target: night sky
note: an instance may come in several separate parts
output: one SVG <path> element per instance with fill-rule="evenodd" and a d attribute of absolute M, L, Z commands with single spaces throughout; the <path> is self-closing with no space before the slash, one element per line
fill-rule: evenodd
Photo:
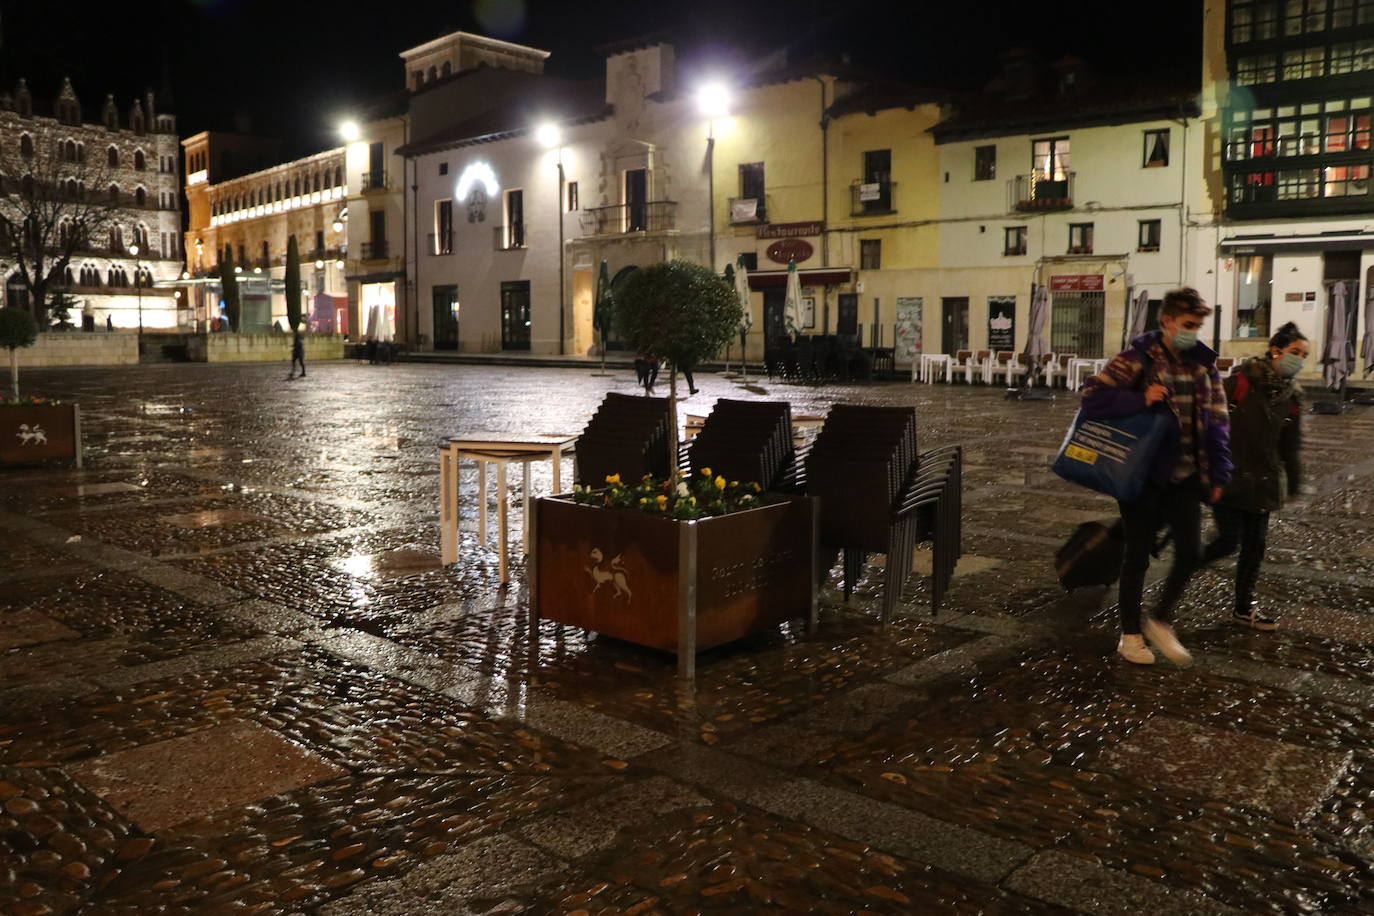
<path fill-rule="evenodd" d="M 335 143 L 331 130 L 355 103 L 399 88 L 402 78 L 398 52 L 453 30 L 475 31 L 550 50 L 548 73 L 593 77 L 602 67 L 595 45 L 668 31 L 687 67 L 710 67 L 726 45 L 762 52 L 785 48 L 794 59 L 848 53 L 852 64 L 881 75 L 949 88 L 977 88 L 995 71 L 997 53 L 1012 47 L 1031 47 L 1050 59 L 1072 52 L 1109 71 L 1128 67 L 1148 78 L 1198 69 L 1202 0 L 1157 0 L 1145 5 L 1108 0 L 1063 0 L 1042 4 L 985 0 L 889 3 L 821 0 L 646 2 L 511 0 L 409 0 L 369 3 L 295 3 L 288 0 L 145 0 L 136 4 L 0 1 L 0 80 L 7 90 L 24 74 L 38 96 L 50 96 L 67 74 L 93 115 L 108 91 L 124 106 L 146 87 L 160 89 L 168 73 L 183 136 L 204 129 L 247 129 L 287 140 L 294 155 L 311 152 Z"/>

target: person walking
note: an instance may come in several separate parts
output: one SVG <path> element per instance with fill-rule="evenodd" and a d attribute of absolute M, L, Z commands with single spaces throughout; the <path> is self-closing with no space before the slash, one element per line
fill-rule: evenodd
<path fill-rule="evenodd" d="M 294 378 L 296 374 L 296 367 L 298 363 L 300 367 L 300 375 L 302 378 L 306 376 L 305 361 L 305 352 L 303 338 L 302 334 L 299 328 L 293 330 L 291 372 L 290 378 Z"/>
<path fill-rule="evenodd" d="M 689 395 L 695 395 L 698 391 L 694 383 L 693 372 L 693 365 L 685 365 L 680 368 L 689 387 Z"/>
<path fill-rule="evenodd" d="M 1204 549 L 1204 566 L 1238 551 L 1232 621 L 1257 630 L 1273 631 L 1277 621 L 1260 612 L 1254 593 L 1264 556 L 1270 513 L 1278 509 L 1299 495 L 1301 483 L 1301 390 L 1294 380 L 1309 353 L 1309 342 L 1293 322 L 1287 323 L 1271 337 L 1267 354 L 1249 359 L 1224 382 L 1230 408 L 1234 475 L 1212 510 L 1218 534 Z"/>
<path fill-rule="evenodd" d="M 1159 314 L 1161 330 L 1144 333 L 1083 386 L 1082 411 L 1085 418 L 1102 419 L 1134 415 L 1152 408 L 1169 410 L 1175 418 L 1154 460 L 1146 486 L 1137 501 L 1119 504 L 1123 519 L 1124 555 L 1119 584 L 1120 639 L 1117 653 L 1135 664 L 1152 664 L 1156 658 L 1145 640 L 1177 665 L 1188 665 L 1192 658 L 1176 637 L 1171 621 L 1174 607 L 1201 560 L 1201 502 L 1217 502 L 1232 473 L 1226 392 L 1215 364 L 1217 354 L 1198 341 L 1198 332 L 1211 310 L 1193 288 L 1182 288 L 1166 293 Z M 1142 596 L 1155 536 L 1160 527 L 1168 527 L 1174 540 L 1174 559 L 1152 616 L 1142 620 Z"/>

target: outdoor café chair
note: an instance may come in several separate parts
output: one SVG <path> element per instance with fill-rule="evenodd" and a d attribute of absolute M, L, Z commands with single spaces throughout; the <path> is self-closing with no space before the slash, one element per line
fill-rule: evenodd
<path fill-rule="evenodd" d="M 970 360 L 965 368 L 967 384 L 973 384 L 976 374 L 983 383 L 990 383 L 989 371 L 993 353 L 989 350 L 981 350 L 976 353 L 975 357 Z"/>
<path fill-rule="evenodd" d="M 1046 367 L 1047 384 L 1052 387 L 1063 380 L 1064 387 L 1068 387 L 1067 380 L 1070 362 L 1077 358 L 1077 354 L 1059 354 L 1051 359 Z"/>
<path fill-rule="evenodd" d="M 973 350 L 958 350 L 955 355 L 951 363 L 947 364 L 946 369 L 946 382 L 952 384 L 956 373 L 960 372 L 964 373 L 967 379 L 969 374 L 970 364 L 973 359 Z"/>
<path fill-rule="evenodd" d="M 997 351 L 992 362 L 988 378 L 988 384 L 994 383 L 998 374 L 1003 375 L 1005 383 L 1009 388 L 1011 384 L 1012 367 L 1016 362 L 1017 355 L 1012 351 Z"/>

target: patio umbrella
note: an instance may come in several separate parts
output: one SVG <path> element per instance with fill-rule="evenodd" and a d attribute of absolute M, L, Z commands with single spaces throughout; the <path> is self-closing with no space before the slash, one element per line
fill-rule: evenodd
<path fill-rule="evenodd" d="M 1042 284 L 1036 286 L 1031 297 L 1029 332 L 1025 353 L 1027 357 L 1028 367 L 1026 378 L 1028 387 L 1032 382 L 1032 377 L 1039 377 L 1043 370 L 1042 356 L 1051 351 L 1044 338 L 1044 326 L 1048 311 L 1048 297 L 1046 287 Z"/>
<path fill-rule="evenodd" d="M 743 253 L 737 259 L 733 276 L 734 286 L 742 308 L 741 319 L 738 327 L 742 350 L 741 354 L 742 372 L 743 376 L 747 379 L 747 337 L 752 327 L 752 319 L 749 306 L 749 288 L 748 271 Z"/>
<path fill-rule="evenodd" d="M 1144 333 L 1148 315 L 1148 291 L 1143 289 L 1136 296 L 1132 310 L 1127 343 Z"/>
<path fill-rule="evenodd" d="M 1349 374 L 1353 363 L 1353 342 L 1350 338 L 1349 323 L 1349 290 L 1347 282 L 1341 281 L 1333 285 L 1331 303 L 1327 317 L 1327 331 L 1322 360 L 1325 379 L 1329 388 L 1336 390 L 1342 386 Z"/>
<path fill-rule="evenodd" d="M 790 337 L 800 336 L 802 329 L 801 302 L 801 292 L 800 279 L 795 260 L 789 260 L 784 307 L 784 319 L 786 331 Z"/>
<path fill-rule="evenodd" d="M 1372 285 L 1366 296 L 1364 319 L 1365 323 L 1365 330 L 1362 343 L 1361 356 L 1364 361 L 1364 374 L 1367 376 L 1374 372 L 1374 285 Z"/>
<path fill-rule="evenodd" d="M 608 264 L 604 258 L 601 262 L 595 290 L 593 324 L 601 339 L 601 370 L 604 375 L 606 351 L 613 321 L 613 305 L 610 284 Z"/>

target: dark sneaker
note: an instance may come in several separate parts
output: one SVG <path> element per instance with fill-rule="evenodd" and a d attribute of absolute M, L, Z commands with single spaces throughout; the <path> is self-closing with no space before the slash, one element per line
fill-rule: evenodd
<path fill-rule="evenodd" d="M 1262 615 L 1257 608 L 1252 607 L 1247 611 L 1239 611 L 1233 612 L 1232 619 L 1235 623 L 1260 631 L 1274 631 L 1277 625 L 1275 620 Z"/>

